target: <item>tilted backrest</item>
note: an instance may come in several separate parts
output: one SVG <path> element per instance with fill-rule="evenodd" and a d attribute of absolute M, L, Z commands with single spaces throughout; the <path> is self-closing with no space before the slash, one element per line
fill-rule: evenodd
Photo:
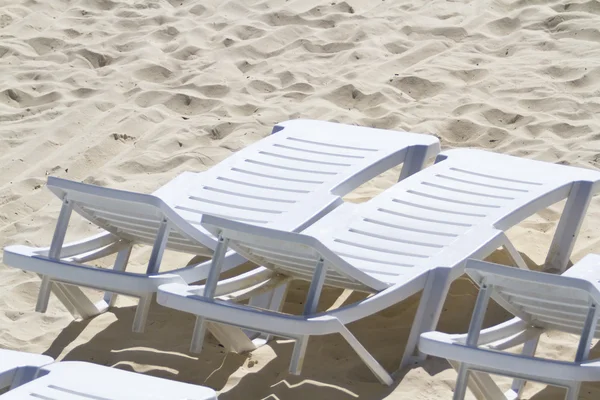
<path fill-rule="evenodd" d="M 563 331 L 580 335 L 591 307 L 596 307 L 600 302 L 600 294 L 597 283 L 582 279 L 532 271 L 522 270 L 481 261 L 469 260 L 466 266 L 466 271 L 475 282 L 480 285 L 486 285 L 491 288 L 491 296 L 497 303 L 516 316 L 538 327 Z M 600 333 L 600 326 L 594 331 L 597 337 Z M 596 318 L 600 317 L 598 313 Z"/>
<path fill-rule="evenodd" d="M 398 183 L 373 199 L 360 205 L 349 217 L 339 218 L 333 212 L 303 232 L 316 237 L 329 248 L 350 263 L 360 268 L 395 270 L 400 275 L 413 268 L 452 267 L 472 256 L 500 232 L 517 223 L 533 213 L 567 197 L 574 182 L 586 180 L 600 182 L 600 172 L 475 150 L 459 149 L 441 153 L 441 161 Z"/>
<path fill-rule="evenodd" d="M 195 254 L 201 254 L 210 255 L 206 247 L 213 248 L 214 239 L 200 232 L 186 221 L 159 198 L 155 196 L 88 185 L 54 177 L 48 177 L 48 186 L 55 194 L 63 200 L 63 208 L 65 207 L 64 200 L 68 201 L 70 207 L 79 214 L 103 228 L 125 239 L 138 243 L 144 243 L 154 245 L 162 224 L 166 224 L 168 229 L 167 247 L 174 250 Z"/>
<path fill-rule="evenodd" d="M 205 214 L 202 218 L 202 225 L 215 236 L 220 235 L 229 240 L 229 247 L 260 265 L 299 279 L 311 281 L 318 264 L 322 260 L 326 272 L 325 285 L 347 288 L 370 292 L 382 290 L 389 286 L 386 282 L 357 269 L 350 265 L 328 249 L 313 237 L 298 233 L 281 231 L 268 228 L 260 227 Z"/>
<path fill-rule="evenodd" d="M 197 221 L 200 214 L 210 214 L 257 225 L 292 231 L 301 230 L 327 211 L 340 204 L 342 196 L 377 175 L 405 161 L 411 152 L 422 155 L 414 158 L 428 159 L 439 152 L 439 144 L 434 136 L 391 131 L 310 120 L 293 120 L 277 125 L 273 134 L 236 153 L 188 182 L 189 191 L 172 202 L 180 214 L 191 221 Z"/>
<path fill-rule="evenodd" d="M 599 172 L 474 150 L 452 150 L 442 154 L 442 161 L 403 180 L 371 200 L 356 206 L 346 205 L 339 207 L 301 232 L 316 239 L 348 265 L 388 285 L 396 283 L 436 267 L 457 267 L 470 257 L 484 256 L 492 250 L 493 240 L 509 227 L 536 211 L 567 197 L 574 182 L 587 180 L 593 182 L 600 181 Z M 267 250 L 252 248 L 247 244 L 251 239 L 252 232 L 247 232 L 230 241 L 230 245 L 246 258 L 300 279 L 309 279 L 315 269 L 313 260 L 303 263 L 301 271 L 297 259 L 285 258 L 286 251 L 278 244 Z M 349 285 L 354 283 L 339 281 L 337 286 Z"/>
<path fill-rule="evenodd" d="M 439 141 L 433 136 L 391 131 L 308 120 L 294 120 L 277 125 L 273 134 L 240 151 L 206 171 L 199 173 L 184 173 L 155 192 L 153 196 L 139 196 L 133 193 L 71 183 L 57 178 L 49 178 L 48 187 L 61 198 L 68 197 L 80 199 L 74 208 L 77 212 L 107 230 L 129 240 L 152 244 L 163 219 L 167 218 L 173 227 L 166 247 L 203 255 L 198 240 L 209 248 L 214 248 L 214 239 L 201 230 L 199 222 L 202 214 L 209 214 L 257 225 L 292 231 L 301 230 L 341 203 L 341 196 L 373 177 L 396 165 L 406 161 L 409 173 L 421 168 L 423 161 L 439 152 Z M 164 210 L 172 208 L 180 218 L 174 218 Z M 190 234 L 199 229 L 204 238 Z"/>

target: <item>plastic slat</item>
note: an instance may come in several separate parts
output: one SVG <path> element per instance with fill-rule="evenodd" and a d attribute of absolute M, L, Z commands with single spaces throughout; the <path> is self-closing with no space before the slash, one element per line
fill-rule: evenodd
<path fill-rule="evenodd" d="M 458 214 L 446 210 L 438 204 L 432 204 L 428 205 L 423 203 L 422 199 L 410 199 L 413 201 L 408 201 L 405 199 L 398 199 L 395 201 L 390 201 L 384 204 L 380 203 L 377 211 L 386 215 L 390 214 L 396 216 L 407 217 L 409 216 L 417 220 L 436 223 L 443 225 L 448 225 L 462 227 L 471 227 L 479 223 L 486 214 L 465 211 L 473 215 Z"/>
<path fill-rule="evenodd" d="M 233 169 L 238 172 L 254 174 L 254 176 L 271 178 L 290 182 L 314 184 L 322 184 L 335 178 L 335 174 L 324 174 L 308 173 L 300 171 L 278 169 L 277 167 L 265 165 L 261 165 L 253 162 L 246 162 L 237 164 Z"/>
<path fill-rule="evenodd" d="M 277 205 L 278 203 L 289 204 L 295 204 L 302 200 L 308 194 L 288 191 L 274 190 L 268 189 L 264 187 L 253 186 L 241 184 L 235 182 L 222 180 L 214 180 L 209 184 L 203 185 L 201 189 L 192 189 L 189 194 L 191 196 L 199 196 L 207 191 L 211 191 L 219 194 L 225 199 L 233 196 L 242 199 L 255 199 L 263 201 L 268 205 L 270 204 Z"/>
<path fill-rule="evenodd" d="M 375 237 L 385 237 L 394 240 L 402 240 L 409 242 L 421 243 L 443 247 L 448 245 L 455 241 L 457 236 L 440 234 L 432 230 L 431 233 L 425 233 L 422 229 L 418 230 L 414 230 L 407 227 L 397 226 L 393 226 L 388 223 L 382 223 L 371 219 L 354 221 L 349 228 L 358 233 L 366 235 L 370 234 Z"/>
<path fill-rule="evenodd" d="M 301 165 L 317 167 L 324 166 L 341 167 L 345 168 L 350 167 L 360 161 L 360 158 L 341 158 L 337 156 L 330 155 L 319 153 L 303 151 L 298 151 L 297 148 L 291 148 L 288 146 L 282 146 L 278 147 L 272 146 L 271 148 L 267 148 L 258 152 L 259 154 L 267 159 L 277 160 L 282 159 L 295 162 Z"/>
<path fill-rule="evenodd" d="M 520 190 L 531 191 L 537 189 L 542 183 L 539 179 L 533 180 L 529 180 L 521 178 L 523 175 L 527 175 L 527 171 L 520 171 L 518 175 L 502 174 L 497 171 L 493 172 L 489 171 L 484 172 L 474 171 L 472 167 L 457 166 L 453 166 L 446 169 L 444 175 L 460 179 L 469 181 L 475 184 L 499 186 L 503 186 L 510 190 Z"/>
<path fill-rule="evenodd" d="M 361 243 L 376 246 L 378 241 L 382 245 L 402 251 L 408 251 L 408 247 L 404 250 L 404 246 L 414 246 L 415 251 L 431 254 L 435 253 L 447 245 L 453 242 L 455 238 L 445 236 L 429 235 L 372 224 L 359 221 L 358 223 L 353 223 L 348 230 L 339 234 L 335 235 L 335 238 L 350 240 L 360 240 Z"/>
<path fill-rule="evenodd" d="M 318 152 L 329 152 L 335 154 L 341 154 L 347 156 L 352 156 L 369 157 L 382 149 L 376 147 L 377 145 L 375 141 L 371 141 L 370 145 L 359 144 L 359 143 L 352 144 L 340 143 L 340 139 L 333 137 L 329 137 L 329 138 L 322 136 L 318 139 L 314 138 L 301 137 L 300 135 L 294 136 L 290 135 L 277 143 L 281 144 Z"/>
<path fill-rule="evenodd" d="M 267 201 L 260 199 L 237 196 L 216 191 L 210 190 L 198 190 L 193 196 L 189 196 L 188 200 L 180 205 L 187 206 L 195 209 L 202 210 L 205 204 L 210 204 L 218 206 L 224 209 L 238 209 L 267 214 L 281 214 L 290 209 L 296 203 Z"/>
<path fill-rule="evenodd" d="M 401 208 L 408 205 L 424 210 L 430 211 L 436 215 L 447 216 L 446 218 L 456 218 L 458 217 L 467 219 L 476 218 L 484 218 L 498 210 L 499 206 L 489 207 L 476 204 L 477 203 L 464 204 L 429 196 L 421 191 L 411 189 L 410 191 L 404 192 L 401 196 L 395 197 L 392 202 L 397 204 L 395 208 Z"/>
<path fill-rule="evenodd" d="M 160 224 L 160 218 L 154 214 L 148 214 L 144 215 L 118 212 L 117 210 L 105 210 L 90 206 L 86 205 L 82 205 L 81 208 L 85 209 L 84 210 L 101 218 L 108 219 L 116 219 L 130 222 L 135 223 L 153 223 Z"/>
<path fill-rule="evenodd" d="M 286 157 L 277 156 L 277 154 L 270 152 L 259 152 L 259 153 L 249 157 L 244 161 L 247 163 L 253 163 L 263 166 L 268 170 L 272 168 L 303 173 L 307 174 L 308 177 L 313 176 L 334 176 L 346 170 L 349 165 L 345 164 L 320 164 L 300 161 Z"/>
<path fill-rule="evenodd" d="M 423 215 L 418 215 L 398 212 L 385 212 L 378 209 L 377 212 L 373 212 L 366 215 L 363 219 L 367 223 L 383 227 L 387 226 L 401 230 L 406 230 L 410 232 L 429 234 L 455 238 L 466 232 L 472 225 L 464 223 L 448 223 L 445 221 L 438 221 Z"/>
<path fill-rule="evenodd" d="M 485 184 L 472 182 L 466 179 L 458 178 L 446 173 L 446 171 L 442 171 L 437 174 L 433 174 L 429 177 L 423 180 L 422 184 L 434 187 L 440 191 L 440 193 L 445 193 L 450 191 L 455 192 L 461 192 L 475 196 L 504 199 L 505 200 L 517 199 L 529 193 L 531 189 L 519 189 L 509 188 L 500 183 L 489 183 Z"/>
<path fill-rule="evenodd" d="M 236 167 L 234 167 L 229 170 L 220 174 L 216 179 L 225 180 L 233 180 L 237 182 L 247 182 L 251 184 L 258 184 L 264 187 L 271 188 L 274 190 L 287 190 L 292 192 L 309 193 L 319 189 L 320 185 L 323 181 L 315 180 L 311 180 L 307 182 L 287 179 L 285 176 L 283 177 L 265 173 L 265 171 L 251 171 Z M 202 184 L 208 184 L 212 181 L 204 182 Z"/>
<path fill-rule="evenodd" d="M 185 214 L 181 215 L 186 219 L 193 218 L 196 213 L 196 218 L 200 219 L 202 214 L 218 215 L 222 215 L 228 218 L 233 219 L 260 221 L 272 221 L 278 214 L 268 213 L 233 207 L 229 207 L 222 205 L 205 202 L 200 202 L 192 200 L 188 200 L 182 202 L 175 207 L 178 211 L 186 211 L 192 214 L 188 218 Z"/>
<path fill-rule="evenodd" d="M 502 197 L 498 196 L 494 197 L 476 194 L 472 192 L 461 191 L 449 189 L 444 189 L 444 187 L 438 186 L 428 181 L 424 181 L 422 184 L 409 191 L 420 196 L 427 196 L 431 198 L 438 199 L 438 201 L 445 203 L 446 202 L 452 206 L 456 204 L 460 205 L 465 204 L 468 206 L 477 207 L 483 207 L 484 209 L 499 208 L 505 206 L 516 199 L 506 196 Z"/>
<path fill-rule="evenodd" d="M 396 265 L 400 267 L 404 265 L 415 265 L 420 261 L 429 257 L 417 257 L 405 255 L 401 256 L 393 253 L 380 251 L 366 251 L 366 249 L 340 242 L 333 242 L 327 243 L 331 249 L 340 256 L 352 258 L 354 256 L 358 259 L 374 262 L 379 262 L 385 265 Z M 351 264 L 360 269 L 360 263 L 352 262 Z"/>

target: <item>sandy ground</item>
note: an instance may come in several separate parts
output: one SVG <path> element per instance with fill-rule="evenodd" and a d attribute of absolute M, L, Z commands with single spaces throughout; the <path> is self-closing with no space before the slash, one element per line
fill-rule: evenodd
<path fill-rule="evenodd" d="M 44 186 L 48 174 L 115 188 L 150 192 L 184 170 L 203 171 L 242 147 L 267 135 L 275 122 L 300 117 L 438 134 L 445 148 L 469 146 L 536 159 L 596 169 L 600 161 L 600 1 L 513 0 L 349 0 L 344 2 L 307 0 L 0 0 L 0 244 L 49 245 L 60 203 Z M 441 359 L 411 370 L 391 388 L 380 385 L 339 336 L 312 338 L 302 377 L 286 373 L 293 344 L 282 339 L 246 355 L 225 354 L 212 338 L 199 358 L 187 352 L 194 318 L 154 305 L 145 335 L 130 333 L 134 301 L 122 298 L 113 311 L 87 321 L 75 321 L 54 298 L 46 315 L 33 312 L 39 281 L 36 275 L 0 266 L 0 347 L 45 353 L 60 359 L 89 361 L 216 388 L 222 399 L 451 399 L 456 373 Z M 376 316 L 352 325 L 351 329 L 388 369 L 397 367 L 418 299 L 412 298 Z M 541 264 L 560 213 L 560 205 L 538 214 L 510 232 L 518 248 L 535 264 Z M 438 329 L 450 332 L 466 332 L 476 290 L 468 279 L 459 279 L 453 286 Z M 573 255 L 573 262 L 598 247 L 600 203 L 594 200 Z M 566 360 L 573 356 L 577 341 L 573 335 L 545 334 L 540 353 Z M 392 171 L 347 197 L 351 201 L 364 201 L 394 182 Z M 525 399 L 559 399 L 563 392 L 543 385 L 530 385 Z M 291 311 L 299 309 L 307 284 L 296 284 L 285 307 Z M 74 221 L 69 237 L 82 238 L 95 230 L 88 222 Z M 600 385 L 585 384 L 580 398 L 599 399 Z M 132 263 L 140 268 L 147 259 L 148 250 L 136 249 Z M 485 324 L 502 321 L 508 315 L 495 306 Z M 326 289 L 322 307 L 332 303 L 341 292 Z M 189 257 L 169 255 L 171 266 L 189 262 Z"/>

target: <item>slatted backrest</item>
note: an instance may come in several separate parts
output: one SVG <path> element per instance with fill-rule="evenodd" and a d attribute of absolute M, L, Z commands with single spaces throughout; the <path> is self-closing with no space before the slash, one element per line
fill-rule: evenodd
<path fill-rule="evenodd" d="M 306 236 L 311 236 L 355 270 L 360 271 L 387 285 L 401 282 L 436 267 L 458 267 L 469 257 L 484 257 L 498 245 L 494 241 L 504 230 L 536 211 L 565 198 L 569 193 L 573 183 L 581 180 L 600 181 L 600 172 L 535 161 L 475 150 L 453 150 L 444 153 L 440 162 L 400 182 L 368 202 L 358 205 L 344 205 L 331 212 L 303 231 Z M 291 260 L 284 258 L 286 252 L 279 243 L 266 250 L 254 249 L 246 244 L 252 235 L 251 231 L 231 240 L 230 245 L 250 260 L 296 277 L 308 280 L 312 274 L 315 256 L 302 257 L 303 271 L 295 271 Z M 355 283 L 339 281 L 339 285 L 352 285 Z M 231 229 L 228 235 L 232 235 L 239 226 Z"/>
<path fill-rule="evenodd" d="M 177 211 L 189 221 L 197 222 L 202 214 L 221 216 L 238 221 L 290 231 L 298 231 L 309 225 L 323 214 L 341 203 L 340 197 L 377 175 L 403 162 L 411 151 L 423 158 L 431 157 L 439 152 L 439 144 L 434 136 L 391 131 L 310 120 L 292 120 L 274 127 L 275 133 L 242 150 L 188 182 L 189 190 L 173 203 Z"/>
<path fill-rule="evenodd" d="M 213 247 L 212 243 L 213 239 L 199 233 L 196 229 L 185 222 L 183 218 L 174 212 L 160 199 L 154 196 L 93 186 L 53 177 L 48 177 L 48 186 L 54 193 L 62 199 L 67 198 L 71 203 L 74 210 L 99 226 L 118 235 L 123 238 L 138 243 L 154 244 L 162 222 L 166 220 L 169 224 L 170 231 L 168 238 L 167 247 L 174 250 L 195 254 L 202 254 L 211 255 L 206 247 Z"/>
<path fill-rule="evenodd" d="M 126 239 L 138 242 L 152 244 L 167 209 L 172 208 L 180 218 L 168 217 L 173 227 L 166 247 L 197 254 L 210 254 L 205 247 L 214 248 L 214 239 L 201 228 L 199 220 L 203 214 L 215 215 L 260 226 L 265 226 L 292 231 L 298 231 L 309 225 L 321 216 L 341 204 L 341 196 L 373 177 L 407 160 L 411 163 L 411 171 L 420 168 L 423 160 L 438 153 L 440 144 L 434 136 L 391 131 L 308 120 L 293 120 L 276 126 L 273 134 L 240 151 L 203 173 L 184 173 L 158 190 L 151 196 L 139 196 L 133 192 L 117 191 L 50 178 L 47 186 L 62 199 L 65 195 L 78 202 L 73 206 L 77 212 L 105 229 Z M 199 245 L 193 231 L 201 232 Z M 147 203 L 135 205 L 137 200 Z"/>
<path fill-rule="evenodd" d="M 322 259 L 326 271 L 325 284 L 332 286 L 371 292 L 385 289 L 389 285 L 350 265 L 328 249 L 313 237 L 297 233 L 280 231 L 268 228 L 255 226 L 214 216 L 205 215 L 202 219 L 202 225 L 211 233 L 229 239 L 229 246 L 253 262 L 297 279 L 311 281 L 318 263 Z"/>
<path fill-rule="evenodd" d="M 347 217 L 331 213 L 303 232 L 314 236 L 351 264 L 366 270 L 388 273 L 388 281 L 400 280 L 407 274 L 412 275 L 414 269 L 426 269 L 441 266 L 452 267 L 482 250 L 492 238 L 533 213 L 568 196 L 573 182 L 580 180 L 600 180 L 600 172 L 570 167 L 475 150 L 452 150 L 442 153 L 442 161 L 400 182 L 371 200 L 362 204 Z"/>
<path fill-rule="evenodd" d="M 600 302 L 600 294 L 597 283 L 581 279 L 532 271 L 528 271 L 480 261 L 468 260 L 466 267 L 466 271 L 473 279 L 477 283 L 481 285 L 485 284 L 492 288 L 491 297 L 508 311 L 535 326 L 550 329 L 554 329 L 580 335 L 590 308 L 593 304 L 597 306 Z M 600 326 L 596 328 L 596 336 L 600 336 Z"/>

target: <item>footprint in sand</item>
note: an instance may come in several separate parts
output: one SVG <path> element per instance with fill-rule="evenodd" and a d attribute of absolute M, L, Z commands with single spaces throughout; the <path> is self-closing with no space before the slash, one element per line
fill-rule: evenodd
<path fill-rule="evenodd" d="M 58 92 L 52 92 L 39 96 L 33 96 L 23 91 L 16 89 L 8 89 L 0 93 L 0 103 L 17 108 L 23 108 L 40 106 L 57 101 L 62 97 Z"/>

